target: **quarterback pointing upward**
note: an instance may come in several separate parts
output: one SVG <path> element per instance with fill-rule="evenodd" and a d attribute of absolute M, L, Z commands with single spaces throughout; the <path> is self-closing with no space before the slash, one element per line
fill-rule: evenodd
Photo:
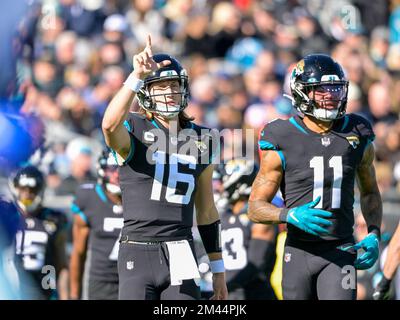
<path fill-rule="evenodd" d="M 205 146 L 210 146 L 211 134 L 204 134 L 208 129 L 195 125 L 183 111 L 188 104 L 188 80 L 186 71 L 176 59 L 166 54 L 153 54 L 150 35 L 145 49 L 133 58 L 134 69 L 122 87 L 110 103 L 105 113 L 102 126 L 107 145 L 113 149 L 120 161 L 120 181 L 124 211 L 124 225 L 122 231 L 118 261 L 119 283 L 119 299 L 200 299 L 200 290 L 193 279 L 199 277 L 195 256 L 191 228 L 193 224 L 193 210 L 195 205 L 196 209 L 198 229 L 211 262 L 213 277 L 214 299 L 226 299 L 227 293 L 220 241 L 220 220 L 213 201 L 212 182 L 213 165 L 210 164 L 213 153 Z M 135 95 L 141 108 L 139 113 L 129 113 L 130 106 Z M 154 143 L 166 137 L 169 143 L 154 150 Z M 173 127 L 177 127 L 178 135 L 169 131 Z"/>
<path fill-rule="evenodd" d="M 313 54 L 307 56 L 298 63 L 291 74 L 291 89 L 294 106 L 300 114 L 287 120 L 275 120 L 266 125 L 262 132 L 259 144 L 262 151 L 262 159 L 260 171 L 253 185 L 249 203 L 249 215 L 251 220 L 262 223 L 288 223 L 288 235 L 285 246 L 282 285 L 284 299 L 355 299 L 356 294 L 355 278 L 346 285 L 343 277 L 350 271 L 345 266 L 354 266 L 360 269 L 370 268 L 378 258 L 380 230 L 382 215 L 382 204 L 376 181 L 373 163 L 374 149 L 372 142 L 374 134 L 368 121 L 361 117 L 353 114 L 346 114 L 347 94 L 348 82 L 340 65 L 327 55 Z M 355 179 L 358 183 L 362 213 L 368 225 L 369 235 L 359 243 L 355 244 L 352 236 L 354 220 L 353 209 Z M 286 209 L 276 208 L 270 202 L 280 187 L 285 203 Z M 366 250 L 358 259 L 356 250 L 361 248 Z M 357 275 L 353 268 L 351 275 Z"/>

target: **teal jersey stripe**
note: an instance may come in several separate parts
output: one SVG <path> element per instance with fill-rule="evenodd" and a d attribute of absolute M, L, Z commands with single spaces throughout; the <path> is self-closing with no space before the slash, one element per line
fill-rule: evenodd
<path fill-rule="evenodd" d="M 122 165 L 124 165 L 128 163 L 133 158 L 135 149 L 135 145 L 134 141 L 132 137 L 130 137 L 130 149 L 127 159 L 123 161 Z M 113 155 L 116 162 L 117 163 L 119 164 L 117 157 L 117 154 L 115 150 L 113 149 L 111 149 L 111 151 Z"/>
<path fill-rule="evenodd" d="M 106 203 L 108 202 L 107 197 L 104 192 L 100 184 L 96 184 L 95 191 L 96 189 L 96 192 L 102 201 Z"/>
<path fill-rule="evenodd" d="M 128 121 L 126 119 L 123 124 L 124 124 L 124 125 L 130 133 L 131 130 L 131 127 Z"/>
<path fill-rule="evenodd" d="M 135 145 L 133 140 L 131 136 L 130 138 L 130 142 L 131 146 L 127 159 L 123 162 L 123 166 L 124 165 L 129 162 L 132 158 L 134 154 L 135 149 Z M 131 128 L 132 129 L 128 121 L 126 119 L 123 124 L 128 131 L 129 132 L 131 132 Z M 117 158 L 116 151 L 110 148 L 116 162 L 117 163 L 119 163 Z"/>
<path fill-rule="evenodd" d="M 75 214 L 79 215 L 86 224 L 89 224 L 88 218 L 87 217 L 81 209 L 74 203 L 72 203 L 70 208 L 73 213 L 74 214 Z"/>
<path fill-rule="evenodd" d="M 347 126 L 349 122 L 349 117 L 346 115 L 344 118 L 344 122 L 342 126 L 341 131 L 343 131 Z"/>
<path fill-rule="evenodd" d="M 292 124 L 299 130 L 303 133 L 307 135 L 308 135 L 308 133 L 304 128 L 299 125 L 293 117 L 292 116 L 289 120 L 290 123 Z"/>
<path fill-rule="evenodd" d="M 124 165 L 130 162 L 133 157 L 135 149 L 135 146 L 133 138 L 131 136 L 130 141 L 131 144 L 130 151 L 127 158 L 126 159 L 123 163 L 123 165 Z"/>
<path fill-rule="evenodd" d="M 160 129 L 160 128 L 157 123 L 156 123 L 154 119 L 152 119 L 151 122 L 156 128 Z"/>

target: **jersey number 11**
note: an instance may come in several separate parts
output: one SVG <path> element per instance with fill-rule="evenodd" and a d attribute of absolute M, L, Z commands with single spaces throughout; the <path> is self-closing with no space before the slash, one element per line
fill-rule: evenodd
<path fill-rule="evenodd" d="M 333 156 L 329 161 L 329 167 L 333 169 L 333 174 L 332 197 L 332 201 L 331 208 L 336 209 L 340 208 L 341 200 L 341 187 L 342 183 L 343 173 L 342 156 Z M 319 196 L 322 198 L 315 208 L 322 208 L 323 200 L 324 173 L 324 158 L 321 156 L 314 156 L 310 161 L 310 168 L 314 169 L 314 178 L 313 201 Z"/>

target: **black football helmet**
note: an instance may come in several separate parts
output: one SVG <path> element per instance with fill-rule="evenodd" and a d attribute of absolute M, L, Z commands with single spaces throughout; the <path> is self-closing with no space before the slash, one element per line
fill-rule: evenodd
<path fill-rule="evenodd" d="M 323 121 L 332 121 L 340 118 L 344 116 L 346 112 L 348 89 L 348 82 L 343 71 L 342 67 L 329 56 L 324 54 L 310 54 L 298 62 L 292 71 L 290 79 L 291 97 L 293 105 L 300 113 L 308 115 Z M 328 100 L 315 100 L 315 91 L 330 92 L 332 98 Z M 326 101 L 333 101 L 337 103 L 336 109 L 329 109 L 322 107 Z M 312 94 L 310 98 L 310 91 Z"/>
<path fill-rule="evenodd" d="M 118 170 L 118 164 L 113 153 L 108 151 L 109 150 L 104 150 L 101 154 L 96 165 L 98 178 L 98 183 L 104 186 L 105 189 L 109 192 L 116 195 L 120 195 L 121 191 L 120 186 L 112 183 L 109 180 L 106 173 L 107 170 Z"/>
<path fill-rule="evenodd" d="M 165 117 L 169 118 L 174 117 L 186 108 L 188 104 L 189 92 L 188 78 L 187 71 L 182 66 L 177 59 L 167 54 L 160 53 L 162 54 L 155 54 L 153 58 L 155 62 L 160 62 L 166 60 L 171 60 L 170 64 L 155 71 L 148 75 L 144 80 L 144 84 L 137 94 L 137 98 L 141 107 L 150 112 L 155 112 Z M 168 94 L 160 94 L 152 95 L 150 92 L 150 85 L 163 80 L 178 80 L 180 88 L 179 95 L 181 95 L 181 105 L 173 106 L 168 105 L 167 100 Z M 165 103 L 159 105 L 155 102 L 155 98 L 160 96 L 164 99 Z"/>
<path fill-rule="evenodd" d="M 251 190 L 252 185 L 256 177 L 258 170 L 258 166 L 252 161 L 245 159 L 239 158 L 227 161 L 222 170 L 222 183 L 225 197 L 227 198 L 230 203 L 234 203 L 242 198 L 247 198 L 250 196 Z"/>
<path fill-rule="evenodd" d="M 34 166 L 28 166 L 19 170 L 15 175 L 10 184 L 11 190 L 15 200 L 16 204 L 24 211 L 29 212 L 33 212 L 40 207 L 42 202 L 45 186 L 45 182 L 44 177 L 41 171 Z M 21 199 L 20 189 L 25 187 L 29 188 L 35 195 L 34 199 Z"/>

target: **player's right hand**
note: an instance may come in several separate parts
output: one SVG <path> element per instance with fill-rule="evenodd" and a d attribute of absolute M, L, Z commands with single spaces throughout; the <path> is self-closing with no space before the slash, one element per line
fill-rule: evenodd
<path fill-rule="evenodd" d="M 151 40 L 151 36 L 148 35 L 146 46 L 143 51 L 133 56 L 133 65 L 134 69 L 133 72 L 137 78 L 142 80 L 149 74 L 154 71 L 171 64 L 171 60 L 166 60 L 159 62 L 154 61 L 153 56 Z"/>
<path fill-rule="evenodd" d="M 313 201 L 298 207 L 293 208 L 288 211 L 287 218 L 287 222 L 308 233 L 312 234 L 316 236 L 319 236 L 330 233 L 325 227 L 328 227 L 332 225 L 332 222 L 326 219 L 332 217 L 332 213 L 327 211 L 313 208 L 320 202 L 321 197 L 320 196 Z"/>

